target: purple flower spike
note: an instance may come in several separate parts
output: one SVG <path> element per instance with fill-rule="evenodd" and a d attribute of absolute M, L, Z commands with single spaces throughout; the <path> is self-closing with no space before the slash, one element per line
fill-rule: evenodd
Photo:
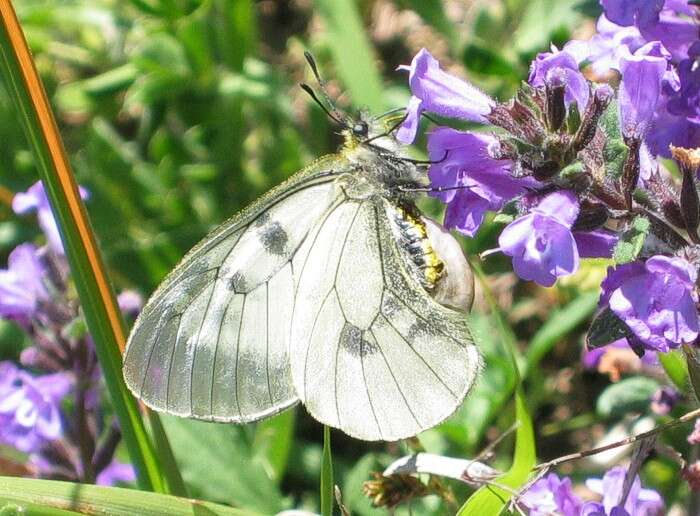
<path fill-rule="evenodd" d="M 623 507 L 619 507 L 623 493 L 624 481 L 626 474 L 626 469 L 617 465 L 605 473 L 603 479 L 588 479 L 585 484 L 590 490 L 602 496 L 602 503 L 594 502 L 589 502 L 584 505 L 581 514 L 585 515 L 620 516 L 626 515 L 631 516 L 659 516 L 663 514 L 664 504 L 660 494 L 653 490 L 642 488 L 639 476 L 635 477 Z"/>
<path fill-rule="evenodd" d="M 21 244 L 12 251 L 8 258 L 8 269 L 0 269 L 0 317 L 24 320 L 32 316 L 36 311 L 40 301 L 48 300 L 49 296 L 42 280 L 46 272 L 38 256 L 36 247 L 31 244 Z"/>
<path fill-rule="evenodd" d="M 577 61 L 575 57 L 566 51 L 558 51 L 556 52 L 540 53 L 532 63 L 528 81 L 532 86 L 539 87 L 544 86 L 548 76 L 555 70 L 560 70 L 566 76 L 566 84 L 565 101 L 568 106 L 575 101 L 581 112 L 586 108 L 590 94 L 589 84 L 579 70 Z"/>
<path fill-rule="evenodd" d="M 496 137 L 486 134 L 458 131 L 450 128 L 442 127 L 429 134 L 428 147 L 431 160 L 436 161 L 430 168 L 429 176 L 433 186 L 442 187 L 460 186 L 465 187 L 434 194 L 447 204 L 445 227 L 454 228 L 469 236 L 473 236 L 482 224 L 486 210 L 500 210 L 504 203 L 526 191 L 525 187 L 531 180 L 519 180 L 512 177 L 510 173 L 511 162 L 507 160 L 496 160 L 491 157 L 489 150 L 499 145 Z"/>
<path fill-rule="evenodd" d="M 421 112 L 427 111 L 448 117 L 462 119 L 482 123 L 486 122 L 485 116 L 489 114 L 495 101 L 472 85 L 440 69 L 438 61 L 425 49 L 421 49 L 413 59 L 410 66 L 401 65 L 398 69 L 410 71 L 409 84 L 413 95 L 408 104 L 406 119 L 397 132 L 397 139 L 404 143 L 411 143 L 415 139 Z"/>
<path fill-rule="evenodd" d="M 646 27 L 655 24 L 659 19 L 659 14 L 664 5 L 664 0 L 600 0 L 600 4 L 604 9 L 606 17 L 611 21 L 622 26 L 627 26 L 636 25 L 640 27 Z"/>
<path fill-rule="evenodd" d="M 579 516 L 582 502 L 573 492 L 572 487 L 571 480 L 567 478 L 560 479 L 555 473 L 550 473 L 536 482 L 525 492 L 520 496 L 520 501 L 529 511 L 529 516 L 548 516 L 552 514 L 560 514 L 564 516 Z"/>
<path fill-rule="evenodd" d="M 63 431 L 59 406 L 62 399 L 71 389 L 72 383 L 64 373 L 59 373 L 35 377 L 17 368 L 10 362 L 2 362 L 0 368 L 0 442 L 13 446 L 22 452 L 35 452 L 47 441 L 54 440 L 61 436 Z"/>
<path fill-rule="evenodd" d="M 552 193 L 543 198 L 531 212 L 506 226 L 499 238 L 500 250 L 513 258 L 513 268 L 517 275 L 526 280 L 531 280 L 548 287 L 554 284 L 557 277 L 571 274 L 579 268 L 579 254 L 571 228 L 578 214 L 579 208 L 578 200 L 572 192 L 564 190 Z"/>
<path fill-rule="evenodd" d="M 36 209 L 39 225 L 47 238 L 49 245 L 53 251 L 60 254 L 64 254 L 63 246 L 61 240 L 57 224 L 53 216 L 47 196 L 41 181 L 37 181 L 25 192 L 18 193 L 14 196 L 12 207 L 15 213 L 20 214 L 25 214 Z M 84 200 L 88 198 L 88 192 L 83 187 L 79 187 L 80 196 Z"/>
<path fill-rule="evenodd" d="M 696 306 L 697 296 L 694 291 L 697 274 L 694 268 L 686 261 L 678 257 L 655 256 L 648 259 L 645 263 L 635 262 L 608 269 L 608 275 L 602 284 L 601 306 L 608 305 L 625 323 L 648 349 L 665 352 L 682 344 L 693 342 L 698 336 L 700 328 Z"/>
<path fill-rule="evenodd" d="M 620 58 L 620 66 L 622 80 L 619 91 L 619 107 L 622 132 L 627 137 L 643 138 L 648 133 L 658 106 L 663 78 L 667 68 L 667 58 L 663 56 L 663 48 L 656 44 L 651 44 L 643 46 L 635 54 Z"/>

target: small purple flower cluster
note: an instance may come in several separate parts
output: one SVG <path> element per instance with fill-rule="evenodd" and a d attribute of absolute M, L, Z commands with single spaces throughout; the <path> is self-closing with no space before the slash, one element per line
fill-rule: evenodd
<path fill-rule="evenodd" d="M 519 505 L 528 510 L 530 516 L 545 516 L 555 514 L 566 516 L 658 516 L 664 513 L 664 504 L 660 494 L 653 490 L 642 488 L 640 480 L 636 475 L 626 494 L 624 488 L 627 472 L 625 468 L 616 466 L 605 473 L 602 479 L 588 479 L 585 484 L 588 489 L 601 497 L 601 501 L 584 501 L 573 492 L 572 483 L 569 478 L 560 478 L 554 473 L 550 473 L 533 484 L 519 499 Z"/>
<path fill-rule="evenodd" d="M 600 0 L 605 13 L 598 22 L 598 33 L 588 41 L 572 41 L 560 49 L 538 55 L 532 64 L 528 81 L 510 102 L 498 102 L 470 84 L 442 70 L 437 60 L 423 48 L 403 70 L 408 71 L 412 96 L 396 138 L 407 144 L 415 141 L 422 112 L 493 127 L 493 131 L 462 131 L 440 126 L 428 134 L 432 194 L 446 204 L 445 225 L 471 237 L 479 230 L 488 212 L 499 212 L 498 220 L 508 221 L 498 239 L 498 250 L 510 257 L 517 276 L 551 287 L 558 278 L 577 272 L 581 257 L 614 259 L 602 287 L 600 308 L 589 333 L 589 345 L 601 346 L 623 338 L 640 356 L 644 351 L 663 352 L 696 341 L 700 333 L 697 283 L 700 260 L 700 199 L 699 194 L 700 158 L 700 29 L 696 20 L 700 9 L 685 0 Z M 683 181 L 675 180 L 661 157 L 673 157 Z"/>
<path fill-rule="evenodd" d="M 135 477 L 131 466 L 117 461 L 113 455 L 122 436 L 117 424 L 105 425 L 104 411 L 101 402 L 102 393 L 101 376 L 93 345 L 79 312 L 79 306 L 70 286 L 69 268 L 64 255 L 56 223 L 53 218 L 43 186 L 39 181 L 26 192 L 17 194 L 12 202 L 16 214 L 36 210 L 39 224 L 49 244 L 40 248 L 28 242 L 17 246 L 9 255 L 7 269 L 0 269 L 0 318 L 15 321 L 33 341 L 20 355 L 21 368 L 13 361 L 0 361 L 0 444 L 11 446 L 28 455 L 28 468 L 35 476 L 111 485 L 119 481 L 133 481 Z M 124 293 L 129 305 L 135 305 L 133 293 Z M 81 188 L 81 195 L 85 198 L 88 194 Z"/>

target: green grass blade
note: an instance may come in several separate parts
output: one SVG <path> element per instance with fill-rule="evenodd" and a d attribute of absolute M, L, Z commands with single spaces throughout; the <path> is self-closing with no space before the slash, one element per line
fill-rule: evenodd
<path fill-rule="evenodd" d="M 686 360 L 681 350 L 673 350 L 666 353 L 658 353 L 657 355 L 666 373 L 677 389 L 682 392 L 686 392 L 688 385 L 688 367 Z"/>
<path fill-rule="evenodd" d="M 147 414 L 154 445 L 168 487 L 167 492 L 173 495 L 187 497 L 188 492 L 179 469 L 174 455 L 160 417 L 156 412 L 149 410 Z"/>
<path fill-rule="evenodd" d="M 334 484 L 331 446 L 330 427 L 324 425 L 324 437 L 323 452 L 321 470 L 320 489 L 321 511 L 322 516 L 332 516 L 334 493 Z"/>
<path fill-rule="evenodd" d="M 365 32 L 356 3 L 352 0 L 316 0 L 315 4 L 319 13 L 327 26 L 328 38 L 327 43 L 330 49 L 337 67 L 336 72 L 348 90 L 354 105 L 368 108 L 373 114 L 378 114 L 386 109 L 381 79 L 370 44 Z"/>
<path fill-rule="evenodd" d="M 99 251 L 82 203 L 45 93 L 12 6 L 9 2 L 1 2 L 0 7 L 0 69 L 11 99 L 19 114 L 19 120 L 30 143 L 60 232 L 87 324 L 94 341 L 97 354 L 131 460 L 137 472 L 139 487 L 163 492 L 165 488 L 158 461 L 135 402 L 124 384 L 120 349 L 125 341 L 124 326 L 111 286 L 106 276 Z"/>
<path fill-rule="evenodd" d="M 511 467 L 504 475 L 496 479 L 495 483 L 513 489 L 507 490 L 490 485 L 483 486 L 467 500 L 458 513 L 459 516 L 498 515 L 505 508 L 512 496 L 512 492 L 524 484 L 531 475 L 533 467 L 536 463 L 536 447 L 532 417 L 527 406 L 516 358 L 515 337 L 513 332 L 496 303 L 495 299 L 486 286 L 485 277 L 477 265 L 473 268 L 477 277 L 483 284 L 487 301 L 496 320 L 500 336 L 513 365 L 513 372 L 516 376 L 515 403 L 515 422 L 517 426 L 515 437 L 515 447 Z"/>
<path fill-rule="evenodd" d="M 8 477 L 0 477 L 0 509 L 4 506 L 17 506 L 30 508 L 34 514 L 41 514 L 61 516 L 65 514 L 101 514 L 113 516 L 160 516 L 166 514 L 173 516 L 192 516 L 196 515 L 219 516 L 255 516 L 254 511 L 235 509 L 214 503 L 130 489 L 79 484 L 69 482 Z"/>

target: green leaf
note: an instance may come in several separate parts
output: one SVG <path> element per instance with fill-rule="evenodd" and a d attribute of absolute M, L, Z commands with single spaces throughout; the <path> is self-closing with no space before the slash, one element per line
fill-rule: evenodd
<path fill-rule="evenodd" d="M 0 506 L 14 505 L 31 510 L 17 514 L 40 514 L 60 516 L 66 514 L 101 514 L 113 516 L 159 516 L 166 514 L 173 516 L 192 516 L 203 514 L 210 516 L 233 516 L 254 515 L 248 510 L 244 511 L 204 501 L 128 489 L 81 484 L 68 482 L 10 477 L 0 477 Z"/>
<path fill-rule="evenodd" d="M 553 35 L 562 29 L 566 31 L 580 24 L 580 16 L 572 9 L 579 0 L 531 0 L 523 3 L 526 8 L 519 16 L 517 28 L 513 37 L 512 43 L 518 53 L 530 54 L 547 48 L 551 42 Z"/>
<path fill-rule="evenodd" d="M 204 422 L 163 415 L 162 420 L 175 452 L 175 457 L 183 477 L 192 495 L 201 498 L 226 503 L 267 514 L 276 513 L 284 508 L 281 494 L 277 485 L 262 460 L 255 457 L 255 452 L 246 435 L 249 427 Z"/>
<path fill-rule="evenodd" d="M 466 68 L 475 72 L 486 75 L 507 77 L 513 80 L 518 80 L 520 76 L 520 70 L 504 57 L 493 49 L 487 46 L 474 43 L 470 43 L 464 50 L 463 55 L 463 62 Z"/>
<path fill-rule="evenodd" d="M 336 72 L 348 90 L 354 105 L 360 107 L 365 107 L 376 114 L 381 113 L 386 107 L 384 99 L 382 82 L 376 65 L 374 56 L 357 8 L 357 4 L 351 0 L 315 0 L 317 10 L 327 27 L 328 39 L 327 43 L 333 55 L 337 68 Z"/>
<path fill-rule="evenodd" d="M 585 292 L 561 309 L 551 314 L 547 320 L 533 337 L 527 349 L 526 356 L 526 367 L 522 377 L 527 377 L 554 345 L 588 318 L 594 311 L 597 305 L 599 296 L 597 292 Z"/>
<path fill-rule="evenodd" d="M 320 484 L 320 496 L 321 512 L 322 516 L 332 516 L 333 511 L 334 489 L 333 468 L 331 446 L 330 427 L 324 425 L 324 438 Z"/>
<path fill-rule="evenodd" d="M 646 217 L 638 216 L 634 220 L 630 228 L 622 234 L 613 252 L 613 258 L 616 264 L 622 264 L 631 262 L 635 260 L 641 251 L 645 240 L 650 230 L 650 222 Z"/>
<path fill-rule="evenodd" d="M 0 25 L 0 70 L 12 102 L 18 111 L 20 123 L 28 139 L 59 230 L 84 315 L 95 345 L 96 352 L 105 378 L 105 382 L 132 462 L 137 472 L 139 485 L 143 488 L 163 492 L 167 490 L 159 463 L 136 404 L 125 384 L 122 375 L 122 361 L 120 349 L 125 343 L 124 326 L 111 284 L 105 273 L 103 262 L 83 204 L 79 197 L 76 183 L 51 110 L 22 33 L 10 4 L 5 4 Z"/>
<path fill-rule="evenodd" d="M 274 417 L 263 420 L 257 424 L 253 445 L 256 457 L 258 457 L 269 467 L 273 474 L 272 478 L 279 484 L 286 470 L 290 453 L 294 440 L 294 424 L 296 411 L 288 410 Z"/>
<path fill-rule="evenodd" d="M 650 378 L 638 376 L 624 379 L 607 387 L 599 396 L 596 405 L 596 410 L 599 415 L 604 418 L 618 418 L 626 415 L 632 412 L 640 413 L 645 412 L 648 408 L 652 394 L 657 390 L 659 386 L 658 382 Z"/>

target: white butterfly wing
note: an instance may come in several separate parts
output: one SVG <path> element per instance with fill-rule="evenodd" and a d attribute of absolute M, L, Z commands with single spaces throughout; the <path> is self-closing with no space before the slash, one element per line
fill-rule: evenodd
<path fill-rule="evenodd" d="M 480 358 L 467 327 L 465 315 L 440 305 L 429 296 L 407 270 L 401 248 L 396 244 L 387 214 L 388 201 L 372 199 L 349 200 L 335 207 L 306 240 L 294 263 L 298 278 L 290 353 L 292 377 L 297 394 L 313 417 L 354 437 L 366 440 L 395 440 L 412 436 L 442 421 L 456 410 L 471 387 L 480 367 Z"/>
<path fill-rule="evenodd" d="M 294 302 L 295 280 L 292 261 L 315 224 L 336 201 L 337 189 L 333 182 L 342 164 L 338 158 L 318 162 L 270 192 L 260 200 L 215 230 L 190 252 L 162 284 L 143 309 L 131 333 L 124 358 L 124 374 L 127 385 L 149 407 L 172 414 L 207 420 L 238 422 L 254 421 L 281 411 L 299 401 L 290 378 L 288 350 L 290 327 Z"/>

